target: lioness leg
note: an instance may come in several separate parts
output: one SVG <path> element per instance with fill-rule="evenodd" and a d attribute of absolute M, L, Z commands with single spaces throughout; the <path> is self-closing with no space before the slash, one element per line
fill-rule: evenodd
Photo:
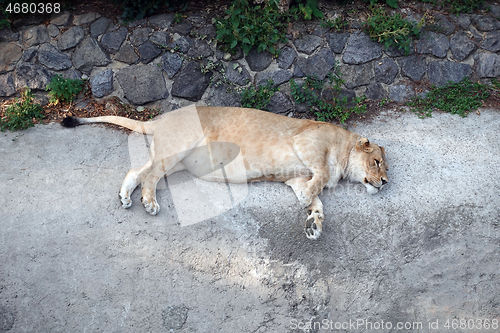
<path fill-rule="evenodd" d="M 122 204 L 122 208 L 128 208 L 132 205 L 132 201 L 130 197 L 133 192 L 141 182 L 142 174 L 151 167 L 152 161 L 149 161 L 146 165 L 140 168 L 132 169 L 128 172 L 122 184 L 119 194 Z M 166 173 L 166 177 L 178 171 L 181 171 L 185 169 L 185 167 L 180 161 L 171 169 Z"/>
<path fill-rule="evenodd" d="M 305 232 L 306 236 L 310 239 L 317 239 L 321 235 L 322 229 L 322 224 L 324 220 L 323 205 L 318 196 L 319 195 L 314 195 L 311 201 L 311 203 L 306 210 L 308 215 L 305 224 Z M 288 185 L 293 189 L 299 200 L 301 200 L 300 196 L 302 195 L 303 188 L 311 181 L 306 178 L 292 178 L 284 183 Z"/>
<path fill-rule="evenodd" d="M 144 171 L 141 175 L 142 198 L 142 202 L 147 212 L 152 215 L 156 215 L 159 211 L 160 207 L 156 200 L 156 187 L 158 182 L 163 176 L 172 174 L 177 171 L 184 170 L 185 166 L 180 162 L 185 156 L 189 154 L 189 151 L 184 152 L 161 160 L 152 162 L 150 167 Z"/>
<path fill-rule="evenodd" d="M 130 197 L 133 192 L 139 184 L 141 178 L 141 174 L 150 167 L 152 162 L 150 160 L 147 164 L 140 168 L 132 169 L 128 172 L 125 178 L 122 183 L 120 190 L 119 195 L 123 208 L 128 208 L 132 205 L 132 201 Z"/>
<path fill-rule="evenodd" d="M 295 136 L 293 140 L 293 147 L 295 152 L 303 164 L 312 172 L 313 176 L 304 183 L 299 186 L 295 192 L 300 202 L 305 206 L 311 205 L 315 196 L 319 194 L 325 186 L 330 178 L 330 172 L 327 159 L 327 151 L 321 151 L 318 147 L 312 146 L 311 139 L 307 133 L 302 133 Z"/>

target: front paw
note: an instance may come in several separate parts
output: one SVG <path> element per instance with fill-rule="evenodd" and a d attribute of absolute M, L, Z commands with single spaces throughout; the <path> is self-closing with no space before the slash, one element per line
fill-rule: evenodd
<path fill-rule="evenodd" d="M 322 223 L 324 219 L 324 215 L 318 210 L 309 210 L 308 212 L 308 216 L 305 223 L 305 233 L 307 238 L 312 239 L 318 239 L 321 234 L 322 230 Z"/>
<path fill-rule="evenodd" d="M 154 216 L 155 215 L 159 212 L 160 208 L 160 207 L 155 198 L 150 198 L 148 199 L 143 197 L 141 200 L 146 210 L 149 214 Z"/>

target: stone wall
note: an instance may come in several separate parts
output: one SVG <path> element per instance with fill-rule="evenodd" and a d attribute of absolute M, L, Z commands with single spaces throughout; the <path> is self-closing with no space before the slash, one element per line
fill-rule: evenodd
<path fill-rule="evenodd" d="M 271 78 L 281 89 L 273 97 L 268 108 L 277 113 L 304 112 L 305 108 L 295 104 L 290 95 L 290 78 L 299 80 L 306 75 L 315 75 L 322 80 L 339 62 L 345 83 L 342 94 L 348 97 L 364 95 L 373 100 L 388 99 L 402 102 L 420 92 L 417 88 L 422 80 L 442 87 L 449 80 L 457 82 L 467 76 L 477 80 L 500 76 L 500 21 L 494 17 L 500 15 L 500 7 L 493 6 L 489 14 L 450 16 L 433 13 L 434 23 L 414 44 L 411 54 L 406 56 L 397 49 L 386 50 L 367 36 L 356 22 L 346 32 L 333 32 L 312 22 L 297 23 L 287 45 L 282 45 L 280 55 L 274 58 L 269 52 L 230 55 L 218 50 L 214 42 L 216 31 L 208 18 L 193 14 L 181 23 L 174 23 L 174 14 L 163 14 L 123 26 L 116 24 L 114 18 L 107 18 L 95 13 L 74 16 L 68 13 L 53 17 L 47 26 L 37 22 L 18 21 L 17 28 L 0 30 L 0 97 L 14 96 L 17 89 L 27 86 L 34 90 L 44 90 L 54 74 L 60 74 L 68 78 L 88 78 L 94 97 L 117 96 L 130 104 L 153 106 L 168 110 L 192 103 L 226 106 L 241 104 L 238 90 L 250 84 L 259 85 Z M 417 13 L 406 13 L 415 20 L 421 19 Z"/>

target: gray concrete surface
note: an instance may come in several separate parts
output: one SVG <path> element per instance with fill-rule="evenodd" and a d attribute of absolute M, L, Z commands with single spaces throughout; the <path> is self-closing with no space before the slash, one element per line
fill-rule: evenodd
<path fill-rule="evenodd" d="M 18 133 L 0 133 L 0 332 L 415 332 L 497 332 L 500 315 L 500 180 L 499 173 L 500 111 L 481 109 L 481 115 L 472 114 L 465 119 L 447 114 L 434 114 L 434 118 L 421 120 L 411 113 L 390 112 L 351 129 L 386 147 L 390 166 L 390 183 L 377 195 L 371 196 L 359 187 L 343 182 L 336 190 L 322 193 L 326 217 L 324 232 L 318 241 L 307 240 L 301 229 L 305 215 L 290 188 L 282 184 L 258 184 L 250 186 L 247 197 L 230 211 L 198 223 L 185 226 L 179 225 L 169 189 L 158 190 L 162 210 L 158 216 L 149 216 L 139 203 L 140 193 L 134 192 L 135 204 L 128 210 L 122 209 L 117 195 L 120 184 L 130 165 L 127 134 L 95 125 L 66 130 L 55 124 L 40 126 Z"/>

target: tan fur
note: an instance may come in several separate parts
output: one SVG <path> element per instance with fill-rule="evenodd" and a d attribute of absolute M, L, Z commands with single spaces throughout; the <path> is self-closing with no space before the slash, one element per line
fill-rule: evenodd
<path fill-rule="evenodd" d="M 200 178 L 211 181 L 242 183 L 256 181 L 283 181 L 292 188 L 301 204 L 306 207 L 308 214 L 305 231 L 308 238 L 317 239 L 321 233 L 324 216 L 322 203 L 317 196 L 325 186 L 334 187 L 342 177 L 363 183 L 369 193 L 376 193 L 388 180 L 386 172 L 388 168 L 384 149 L 362 137 L 332 124 L 286 117 L 258 110 L 232 107 L 196 107 L 192 106 L 167 113 L 159 120 L 143 123 L 118 117 L 105 117 L 80 119 L 81 123 L 106 122 L 120 125 L 138 132 L 149 134 L 154 133 L 149 162 L 142 168 L 130 170 L 119 191 L 123 207 L 128 208 L 131 204 L 130 195 L 140 183 L 142 187 L 142 201 L 147 211 L 154 216 L 159 212 L 159 206 L 156 200 L 156 184 L 161 177 L 186 169 Z M 243 156 L 244 170 L 230 162 L 237 156 Z M 224 166 L 225 173 L 220 172 L 220 165 Z"/>

